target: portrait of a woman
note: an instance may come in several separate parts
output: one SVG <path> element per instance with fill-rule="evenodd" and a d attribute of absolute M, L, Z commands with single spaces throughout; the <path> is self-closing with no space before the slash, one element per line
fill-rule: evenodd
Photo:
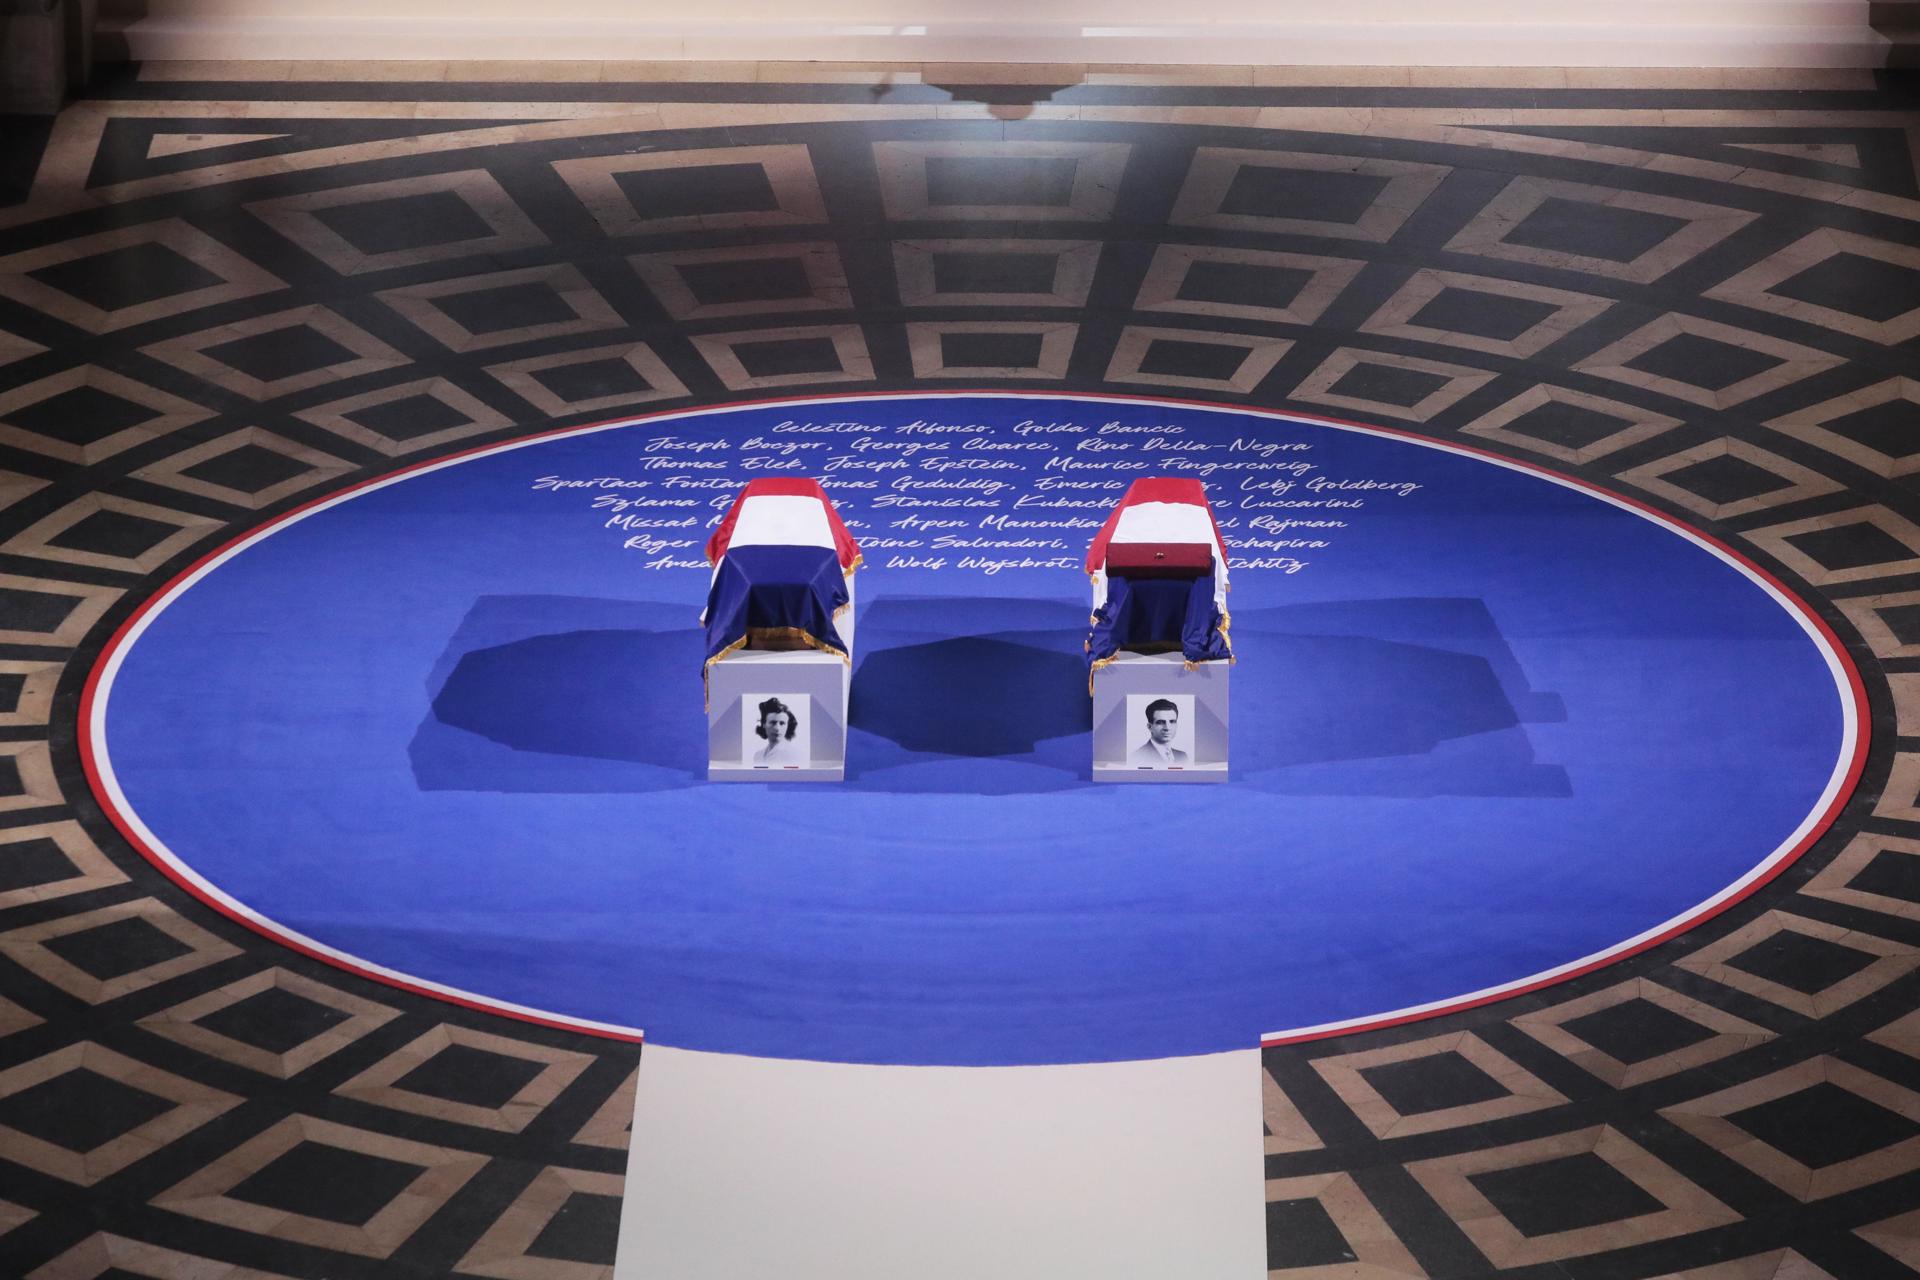
<path fill-rule="evenodd" d="M 758 723 L 754 732 L 764 743 L 754 754 L 753 763 L 757 765 L 806 764 L 800 757 L 800 748 L 795 740 L 799 730 L 798 718 L 789 706 L 778 698 L 768 698 L 758 703 Z"/>

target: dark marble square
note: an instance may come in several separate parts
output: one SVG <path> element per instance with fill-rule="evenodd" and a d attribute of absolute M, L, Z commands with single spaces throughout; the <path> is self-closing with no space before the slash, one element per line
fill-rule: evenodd
<path fill-rule="evenodd" d="M 1877 959 L 1873 954 L 1784 928 L 1725 961 L 1729 966 L 1807 995 L 1823 991 L 1863 970 Z"/>
<path fill-rule="evenodd" d="M 496 1109 L 504 1106 L 545 1069 L 545 1063 L 491 1052 L 458 1043 L 447 1046 L 397 1080 L 395 1088 L 460 1104 Z"/>
<path fill-rule="evenodd" d="M 176 1108 L 174 1102 L 87 1069 L 82 1066 L 0 1099 L 0 1123 L 40 1140 L 72 1152 L 87 1153 Z"/>
<path fill-rule="evenodd" d="M 614 1263 L 622 1201 L 620 1196 L 573 1192 L 525 1250 L 529 1256 L 599 1266 L 610 1266 Z"/>
<path fill-rule="evenodd" d="M 1684 219 L 1613 206 L 1550 196 L 1505 235 L 1502 243 L 1623 263 L 1631 262 L 1688 226 Z"/>
<path fill-rule="evenodd" d="M 1875 322 L 1885 322 L 1920 307 L 1920 271 L 1898 264 L 1843 251 L 1765 290 L 1770 294 L 1805 302 Z"/>
<path fill-rule="evenodd" d="M 1029 368 L 1038 366 L 1042 347 L 1043 335 L 1036 333 L 944 333 L 939 336 L 943 363 L 946 367 L 1007 368 Z"/>
<path fill-rule="evenodd" d="M 651 384 L 626 360 L 614 357 L 578 363 L 534 371 L 531 376 L 555 395 L 570 403 L 618 395 L 639 394 L 653 390 Z"/>
<path fill-rule="evenodd" d="M 18 756 L 0 756 L 0 797 L 22 796 L 25 792 L 24 780 L 20 770 Z"/>
<path fill-rule="evenodd" d="M 1366 214 L 1391 180 L 1385 177 L 1349 172 L 1303 170 L 1244 163 L 1232 179 L 1218 212 L 1231 215 L 1279 218 L 1350 224 L 1356 223 Z"/>
<path fill-rule="evenodd" d="M 30 277 L 104 311 L 114 311 L 222 284 L 224 279 L 162 244 L 147 242 L 42 268 L 28 273 Z"/>
<path fill-rule="evenodd" d="M 1323 1205 L 1316 1199 L 1269 1201 L 1266 1207 L 1266 1232 L 1269 1268 L 1276 1271 L 1315 1267 L 1324 1267 L 1357 1262 L 1357 1255 Z"/>
<path fill-rule="evenodd" d="M 1920 451 L 1920 403 L 1896 399 L 1846 414 L 1821 424 L 1823 429 L 1895 459 L 1903 459 Z"/>
<path fill-rule="evenodd" d="M 758 378 L 807 373 L 838 373 L 844 370 L 837 349 L 828 337 L 808 337 L 804 338 L 740 342 L 732 347 L 733 354 L 750 377 Z"/>
<path fill-rule="evenodd" d="M 55 115 L 10 114 L 0 114 L 0 207 L 17 205 L 28 197 L 55 124 Z M 109 120 L 109 127 L 120 122 Z"/>
<path fill-rule="evenodd" d="M 1730 504 L 1790 487 L 1793 481 L 1737 456 L 1727 454 L 1703 460 L 1664 474 L 1659 479 L 1717 504 Z"/>
<path fill-rule="evenodd" d="M 432 304 L 470 333 L 483 336 L 527 327 L 572 322 L 579 318 L 562 296 L 546 283 L 528 282 L 447 295 L 433 299 Z"/>
<path fill-rule="evenodd" d="M 240 1182 L 226 1193 L 229 1198 L 269 1208 L 352 1226 L 363 1226 L 402 1192 L 425 1170 L 415 1165 L 313 1141 L 303 1141 Z"/>
<path fill-rule="evenodd" d="M 1510 1097 L 1513 1092 L 1458 1052 L 1448 1051 L 1400 1062 L 1389 1063 L 1361 1069 L 1359 1073 L 1400 1115 L 1411 1116 Z"/>
<path fill-rule="evenodd" d="M 1783 362 L 1775 356 L 1688 333 L 1682 333 L 1626 361 L 1628 368 L 1705 390 L 1716 392 L 1777 367 Z"/>
<path fill-rule="evenodd" d="M 471 420 L 464 411 L 428 394 L 422 393 L 364 407 L 346 415 L 353 421 L 389 439 L 403 441 L 445 430 L 470 425 Z"/>
<path fill-rule="evenodd" d="M 1549 303 L 1454 287 L 1446 287 L 1409 320 L 1413 325 L 1500 341 L 1512 341 L 1557 312 L 1559 308 Z"/>
<path fill-rule="evenodd" d="M 1139 365 L 1139 371 L 1148 375 L 1173 376 L 1228 381 L 1234 377 L 1245 362 L 1249 349 L 1238 346 L 1157 338 L 1151 341 Z"/>
<path fill-rule="evenodd" d="M 1214 302 L 1238 306 L 1277 308 L 1289 307 L 1314 276 L 1310 270 L 1202 260 L 1195 260 L 1180 282 L 1176 297 L 1185 301 Z"/>
<path fill-rule="evenodd" d="M 1558 401 L 1548 401 L 1523 413 L 1505 426 L 1503 430 L 1571 450 L 1583 449 L 1629 428 L 1632 422 L 1584 407 Z"/>
<path fill-rule="evenodd" d="M 347 1020 L 350 1014 L 278 987 L 271 987 L 198 1018 L 195 1025 L 270 1054 L 284 1054 Z"/>
<path fill-rule="evenodd" d="M 17 709 L 25 687 L 26 676 L 22 673 L 15 673 L 0 672 L 0 710 L 11 711 Z M 0 853 L 0 858 L 4 857 L 4 853 Z"/>
<path fill-rule="evenodd" d="M 701 305 L 722 305 L 811 298 L 815 291 L 800 258 L 794 257 L 683 264 L 675 269 Z"/>
<path fill-rule="evenodd" d="M 765 169 L 757 164 L 726 164 L 641 170 L 613 175 L 615 182 L 642 219 L 687 217 L 715 214 L 776 211 L 780 206 Z"/>
<path fill-rule="evenodd" d="M 1874 856 L 1847 884 L 1848 888 L 1920 904 L 1920 856 L 1887 851 L 1882 851 Z M 1910 610 L 1920 613 L 1920 607 L 1908 606 Z M 1881 610 L 1883 616 L 1889 611 Z"/>
<path fill-rule="evenodd" d="M 254 494 L 306 473 L 311 469 L 308 464 L 286 454 L 250 443 L 246 443 L 184 469 L 180 474 L 191 479 L 231 489 L 246 494 Z"/>
<path fill-rule="evenodd" d="M 450 191 L 440 191 L 313 210 L 316 218 L 359 252 L 370 255 L 404 251 L 490 237 L 496 232 L 469 204 Z"/>
<path fill-rule="evenodd" d="M 1725 1119 L 1810 1169 L 1821 1169 L 1874 1152 L 1920 1134 L 1920 1122 L 1831 1083 L 1821 1082 L 1795 1093 L 1726 1115 Z"/>
<path fill-rule="evenodd" d="M 11 411 L 6 419 L 11 425 L 52 439 L 83 447 L 161 416 L 153 409 L 91 386 L 80 386 Z"/>
<path fill-rule="evenodd" d="M 1064 207 L 1070 205 L 1078 161 L 1069 157 L 1026 158 L 1006 157 L 930 157 L 925 162 L 928 203 L 933 206 L 985 206 L 998 205 Z"/>
<path fill-rule="evenodd" d="M 997 253 L 948 252 L 931 254 L 934 289 L 937 293 L 1018 293 L 1051 295 L 1059 264 L 1059 256 L 1051 253 Z"/>
<path fill-rule="evenodd" d="M 1624 1064 L 1632 1065 L 1657 1058 L 1714 1037 L 1714 1030 L 1643 998 L 1636 997 L 1565 1022 L 1561 1028 Z"/>
<path fill-rule="evenodd" d="M 1920 603 L 1879 608 L 1874 611 L 1886 625 L 1900 645 L 1920 644 Z"/>
<path fill-rule="evenodd" d="M 1583 1152 L 1538 1163 L 1468 1175 L 1468 1179 L 1523 1236 L 1532 1238 L 1631 1219 L 1664 1210 L 1665 1205 L 1596 1154 Z"/>
<path fill-rule="evenodd" d="M 111 510 L 101 510 L 92 513 L 61 531 L 48 541 L 51 546 L 90 553 L 134 559 L 180 530 L 180 526 Z"/>
<path fill-rule="evenodd" d="M 140 917 L 134 915 L 86 930 L 46 939 L 43 947 L 97 980 L 108 981 L 188 954 L 192 948 Z"/>
<path fill-rule="evenodd" d="M 1329 389 L 1330 394 L 1355 398 L 1410 408 L 1448 384 L 1449 379 L 1443 375 L 1379 364 L 1363 360 L 1339 378 Z"/>
<path fill-rule="evenodd" d="M 69 615 L 80 602 L 74 597 L 34 591 L 0 587 L 0 618 L 4 618 L 6 629 L 33 632 L 53 632 Z"/>
<path fill-rule="evenodd" d="M 1789 544 L 1829 571 L 1842 571 L 1913 558 L 1920 554 L 1877 526 L 1861 521 L 1826 529 L 1815 530 L 1785 538 Z"/>
<path fill-rule="evenodd" d="M 72 878 L 80 871 L 53 840 L 38 838 L 0 846 L 0 893 L 43 885 Z"/>
<path fill-rule="evenodd" d="M 294 377 L 357 359 L 355 353 L 330 337 L 307 325 L 299 324 L 205 348 L 202 354 L 264 383 Z"/>

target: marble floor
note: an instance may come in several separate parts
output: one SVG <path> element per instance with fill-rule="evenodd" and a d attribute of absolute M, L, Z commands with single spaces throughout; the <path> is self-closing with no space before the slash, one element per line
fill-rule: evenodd
<path fill-rule="evenodd" d="M 207 548 L 333 487 L 537 427 L 774 394 L 968 387 L 1181 395 L 1404 427 L 1573 474 L 1712 532 L 1810 600 L 1864 673 L 1873 744 L 1858 790 L 1826 837 L 1774 882 L 1682 937 L 1579 979 L 1444 1018 L 1262 1051 L 1268 1243 L 1274 1276 L 1867 1280 L 1920 1273 L 1920 210 L 1920 81 L 1867 72 L 425 63 L 166 64 L 116 69 L 54 121 L 0 117 L 0 1275 L 46 1280 L 457 1276 L 573 1280 L 612 1276 L 640 1046 L 500 1019 L 356 978 L 269 942 L 205 908 L 133 853 L 89 793 L 75 723 L 91 661 L 142 600 Z"/>

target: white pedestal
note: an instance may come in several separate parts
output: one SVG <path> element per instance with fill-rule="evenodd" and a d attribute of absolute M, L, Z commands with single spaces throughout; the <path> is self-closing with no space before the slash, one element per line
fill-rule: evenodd
<path fill-rule="evenodd" d="M 749 648 L 736 651 L 714 664 L 708 672 L 709 781 L 842 781 L 844 777 L 851 664 L 837 656 L 810 650 L 758 650 Z M 777 696 L 800 717 L 807 749 L 804 760 L 775 764 L 754 762 L 753 756 L 764 743 L 753 735 L 759 700 Z M 848 655 L 853 654 L 854 636 L 853 581 L 848 578 L 848 602 L 835 623 Z"/>
<path fill-rule="evenodd" d="M 1093 674 L 1093 777 L 1095 781 L 1167 783 L 1184 782 L 1225 782 L 1228 778 L 1230 662 L 1207 662 L 1189 671 L 1180 653 L 1147 654 L 1124 652 Z M 1170 699 L 1181 709 L 1180 730 L 1173 742 L 1187 753 L 1184 764 L 1142 763 L 1136 752 L 1148 738 L 1144 708 L 1160 697 Z"/>
<path fill-rule="evenodd" d="M 767 651 L 742 649 L 714 664 L 709 673 L 709 781 L 840 781 L 844 778 L 849 677 L 848 664 L 838 656 L 814 651 Z M 754 735 L 759 701 L 776 696 L 800 718 L 807 750 L 804 760 L 785 763 L 755 763 L 753 756 L 762 743 Z"/>

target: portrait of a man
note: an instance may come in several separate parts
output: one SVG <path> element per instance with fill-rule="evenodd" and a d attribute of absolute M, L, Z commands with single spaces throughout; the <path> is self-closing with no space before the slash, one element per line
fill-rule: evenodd
<path fill-rule="evenodd" d="M 1174 744 L 1182 737 L 1182 708 L 1173 698 L 1160 697 L 1147 702 L 1144 711 L 1146 738 L 1129 754 L 1129 764 L 1138 767 L 1161 768 L 1187 765 L 1190 761 L 1190 752 Z"/>

